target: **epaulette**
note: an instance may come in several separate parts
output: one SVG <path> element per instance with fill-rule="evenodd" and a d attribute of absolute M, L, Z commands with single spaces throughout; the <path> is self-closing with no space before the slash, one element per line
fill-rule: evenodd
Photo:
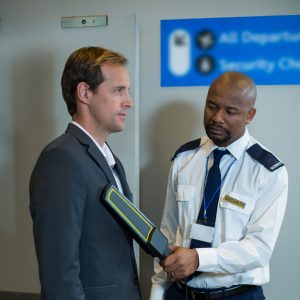
<path fill-rule="evenodd" d="M 176 157 L 177 155 L 183 152 L 190 150 L 192 150 L 200 146 L 200 142 L 201 140 L 199 137 L 198 139 L 191 141 L 188 142 L 179 147 L 174 154 L 171 160 L 172 162 Z"/>
<path fill-rule="evenodd" d="M 249 155 L 260 163 L 270 171 L 272 172 L 281 167 L 285 165 L 280 161 L 271 153 L 263 148 L 258 144 L 257 143 L 253 145 L 248 149 L 247 148 L 247 152 Z"/>

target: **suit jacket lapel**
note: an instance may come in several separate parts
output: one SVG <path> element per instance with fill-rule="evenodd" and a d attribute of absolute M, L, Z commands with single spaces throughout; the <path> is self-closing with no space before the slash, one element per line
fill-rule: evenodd
<path fill-rule="evenodd" d="M 115 156 L 114 156 L 116 163 L 115 168 L 118 174 L 123 190 L 124 195 L 130 200 L 132 201 L 132 195 L 129 187 L 127 182 L 125 172 L 121 163 L 119 159 Z"/>
<path fill-rule="evenodd" d="M 112 171 L 101 151 L 99 150 L 95 144 L 90 138 L 90 137 L 83 132 L 80 128 L 75 125 L 71 123 L 70 123 L 67 128 L 66 132 L 71 134 L 79 140 L 80 142 L 88 147 L 87 151 L 88 153 L 91 157 L 102 170 L 106 176 L 109 182 L 113 183 L 116 187 L 117 186 L 116 182 L 112 173 Z"/>

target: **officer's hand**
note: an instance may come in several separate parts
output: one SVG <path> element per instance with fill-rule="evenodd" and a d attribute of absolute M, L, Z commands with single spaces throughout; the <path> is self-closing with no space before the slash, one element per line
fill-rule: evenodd
<path fill-rule="evenodd" d="M 198 252 L 194 249 L 187 248 L 181 247 L 176 247 L 172 246 L 174 247 L 170 247 L 173 253 L 167 257 L 167 258 L 160 262 L 160 264 L 163 268 L 165 272 L 169 273 L 172 277 L 178 279 L 182 279 L 194 273 L 197 269 L 199 265 Z"/>

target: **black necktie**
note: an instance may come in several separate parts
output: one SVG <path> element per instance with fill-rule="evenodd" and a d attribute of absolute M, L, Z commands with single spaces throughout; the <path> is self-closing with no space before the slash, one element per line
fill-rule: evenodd
<path fill-rule="evenodd" d="M 126 176 L 119 162 L 116 161 L 115 165 L 113 167 L 113 171 L 114 169 L 119 179 L 123 190 L 123 194 L 131 201 L 133 201 L 132 196 L 132 194 L 129 188 L 128 184 L 126 180 Z M 116 186 L 117 188 L 117 185 Z"/>
<path fill-rule="evenodd" d="M 206 182 L 203 199 L 200 211 L 198 217 L 197 223 L 208 226 L 213 227 L 215 226 L 216 215 L 217 211 L 220 193 L 221 185 L 221 175 L 219 167 L 220 162 L 224 154 L 229 154 L 228 150 L 223 151 L 216 148 L 213 152 L 214 158 L 214 162 L 212 166 L 209 170 Z M 191 243 L 190 248 L 198 248 L 211 247 L 211 243 L 206 242 L 192 239 Z"/>

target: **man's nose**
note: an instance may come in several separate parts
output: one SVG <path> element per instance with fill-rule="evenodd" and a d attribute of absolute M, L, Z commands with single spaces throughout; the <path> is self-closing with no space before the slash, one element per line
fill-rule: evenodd
<path fill-rule="evenodd" d="M 223 123 L 224 121 L 224 111 L 222 110 L 218 110 L 213 114 L 213 117 L 212 118 L 214 122 L 219 123 Z"/>
<path fill-rule="evenodd" d="M 130 108 L 133 107 L 134 104 L 132 99 L 130 95 L 128 94 L 124 103 L 124 105 L 126 108 Z"/>

